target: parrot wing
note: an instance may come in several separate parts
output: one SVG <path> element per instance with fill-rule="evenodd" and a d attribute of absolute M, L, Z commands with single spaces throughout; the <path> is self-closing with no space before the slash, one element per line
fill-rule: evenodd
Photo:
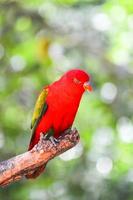
<path fill-rule="evenodd" d="M 46 100 L 48 93 L 49 89 L 48 86 L 43 89 L 38 97 L 37 101 L 36 102 L 33 114 L 31 124 L 32 133 L 34 133 L 35 130 L 40 120 L 46 111 L 48 107 L 47 102 L 46 104 Z"/>

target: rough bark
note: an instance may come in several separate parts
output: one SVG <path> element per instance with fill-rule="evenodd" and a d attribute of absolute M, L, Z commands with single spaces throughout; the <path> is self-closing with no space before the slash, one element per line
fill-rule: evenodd
<path fill-rule="evenodd" d="M 44 137 L 42 133 L 38 144 L 34 146 L 35 147 L 31 150 L 26 152 L 20 155 L 18 155 L 8 160 L 0 162 L 0 186 L 5 186 L 22 178 L 26 175 L 30 173 L 43 164 L 45 164 L 50 160 L 66 151 L 71 148 L 75 146 L 78 143 L 79 139 L 79 135 L 76 129 L 69 131 L 59 138 L 59 143 L 56 144 L 56 145 L 49 140 L 44 139 Z"/>

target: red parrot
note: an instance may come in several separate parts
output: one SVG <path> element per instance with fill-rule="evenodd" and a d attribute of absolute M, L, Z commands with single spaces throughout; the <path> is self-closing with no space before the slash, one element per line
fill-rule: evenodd
<path fill-rule="evenodd" d="M 44 87 L 37 100 L 33 114 L 31 125 L 32 131 L 32 137 L 30 142 L 29 149 L 30 151 L 39 141 L 40 137 L 40 133 L 46 134 L 53 137 L 56 140 L 66 130 L 71 128 L 77 112 L 81 98 L 85 90 L 90 90 L 91 92 L 92 88 L 90 84 L 90 75 L 88 74 L 84 71 L 80 69 L 72 69 L 64 74 L 60 79 L 49 85 L 45 87 Z M 33 173 L 26 176 L 28 178 L 35 178 L 44 170 L 45 166 L 44 165 L 42 166 L 37 168 Z"/>

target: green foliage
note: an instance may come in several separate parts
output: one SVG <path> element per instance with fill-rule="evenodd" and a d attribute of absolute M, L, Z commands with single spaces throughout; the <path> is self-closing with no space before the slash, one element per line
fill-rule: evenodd
<path fill-rule="evenodd" d="M 133 4 L 132 0 L 107 1 L 99 0 L 85 0 L 81 1 L 77 0 L 34 0 L 25 1 L 17 0 L 15 1 L 0 1 L 0 114 L 0 141 L 1 161 L 19 153 L 26 151 L 31 136 L 30 131 L 31 118 L 35 101 L 43 86 L 54 81 L 68 69 L 79 67 L 86 70 L 91 74 L 94 91 L 90 94 L 85 94 L 83 98 L 74 124 L 79 130 L 81 137 L 81 143 L 75 148 L 67 152 L 49 163 L 45 173 L 37 179 L 33 181 L 23 180 L 8 187 L 0 190 L 0 199 L 9 200 L 47 200 L 52 199 L 69 200 L 67 199 L 78 200 L 118 200 L 122 199 L 133 200 L 133 125 L 132 121 L 133 101 L 133 93 L 132 89 L 133 85 L 132 51 L 133 47 Z"/>

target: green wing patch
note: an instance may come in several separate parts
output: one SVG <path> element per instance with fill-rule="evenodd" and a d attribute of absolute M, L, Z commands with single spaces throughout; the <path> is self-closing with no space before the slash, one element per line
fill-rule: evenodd
<path fill-rule="evenodd" d="M 40 119 L 42 115 L 46 110 L 47 109 L 46 98 L 48 94 L 48 87 L 47 87 L 43 89 L 38 98 L 36 102 L 32 118 L 31 125 L 31 129 L 35 127 Z"/>

